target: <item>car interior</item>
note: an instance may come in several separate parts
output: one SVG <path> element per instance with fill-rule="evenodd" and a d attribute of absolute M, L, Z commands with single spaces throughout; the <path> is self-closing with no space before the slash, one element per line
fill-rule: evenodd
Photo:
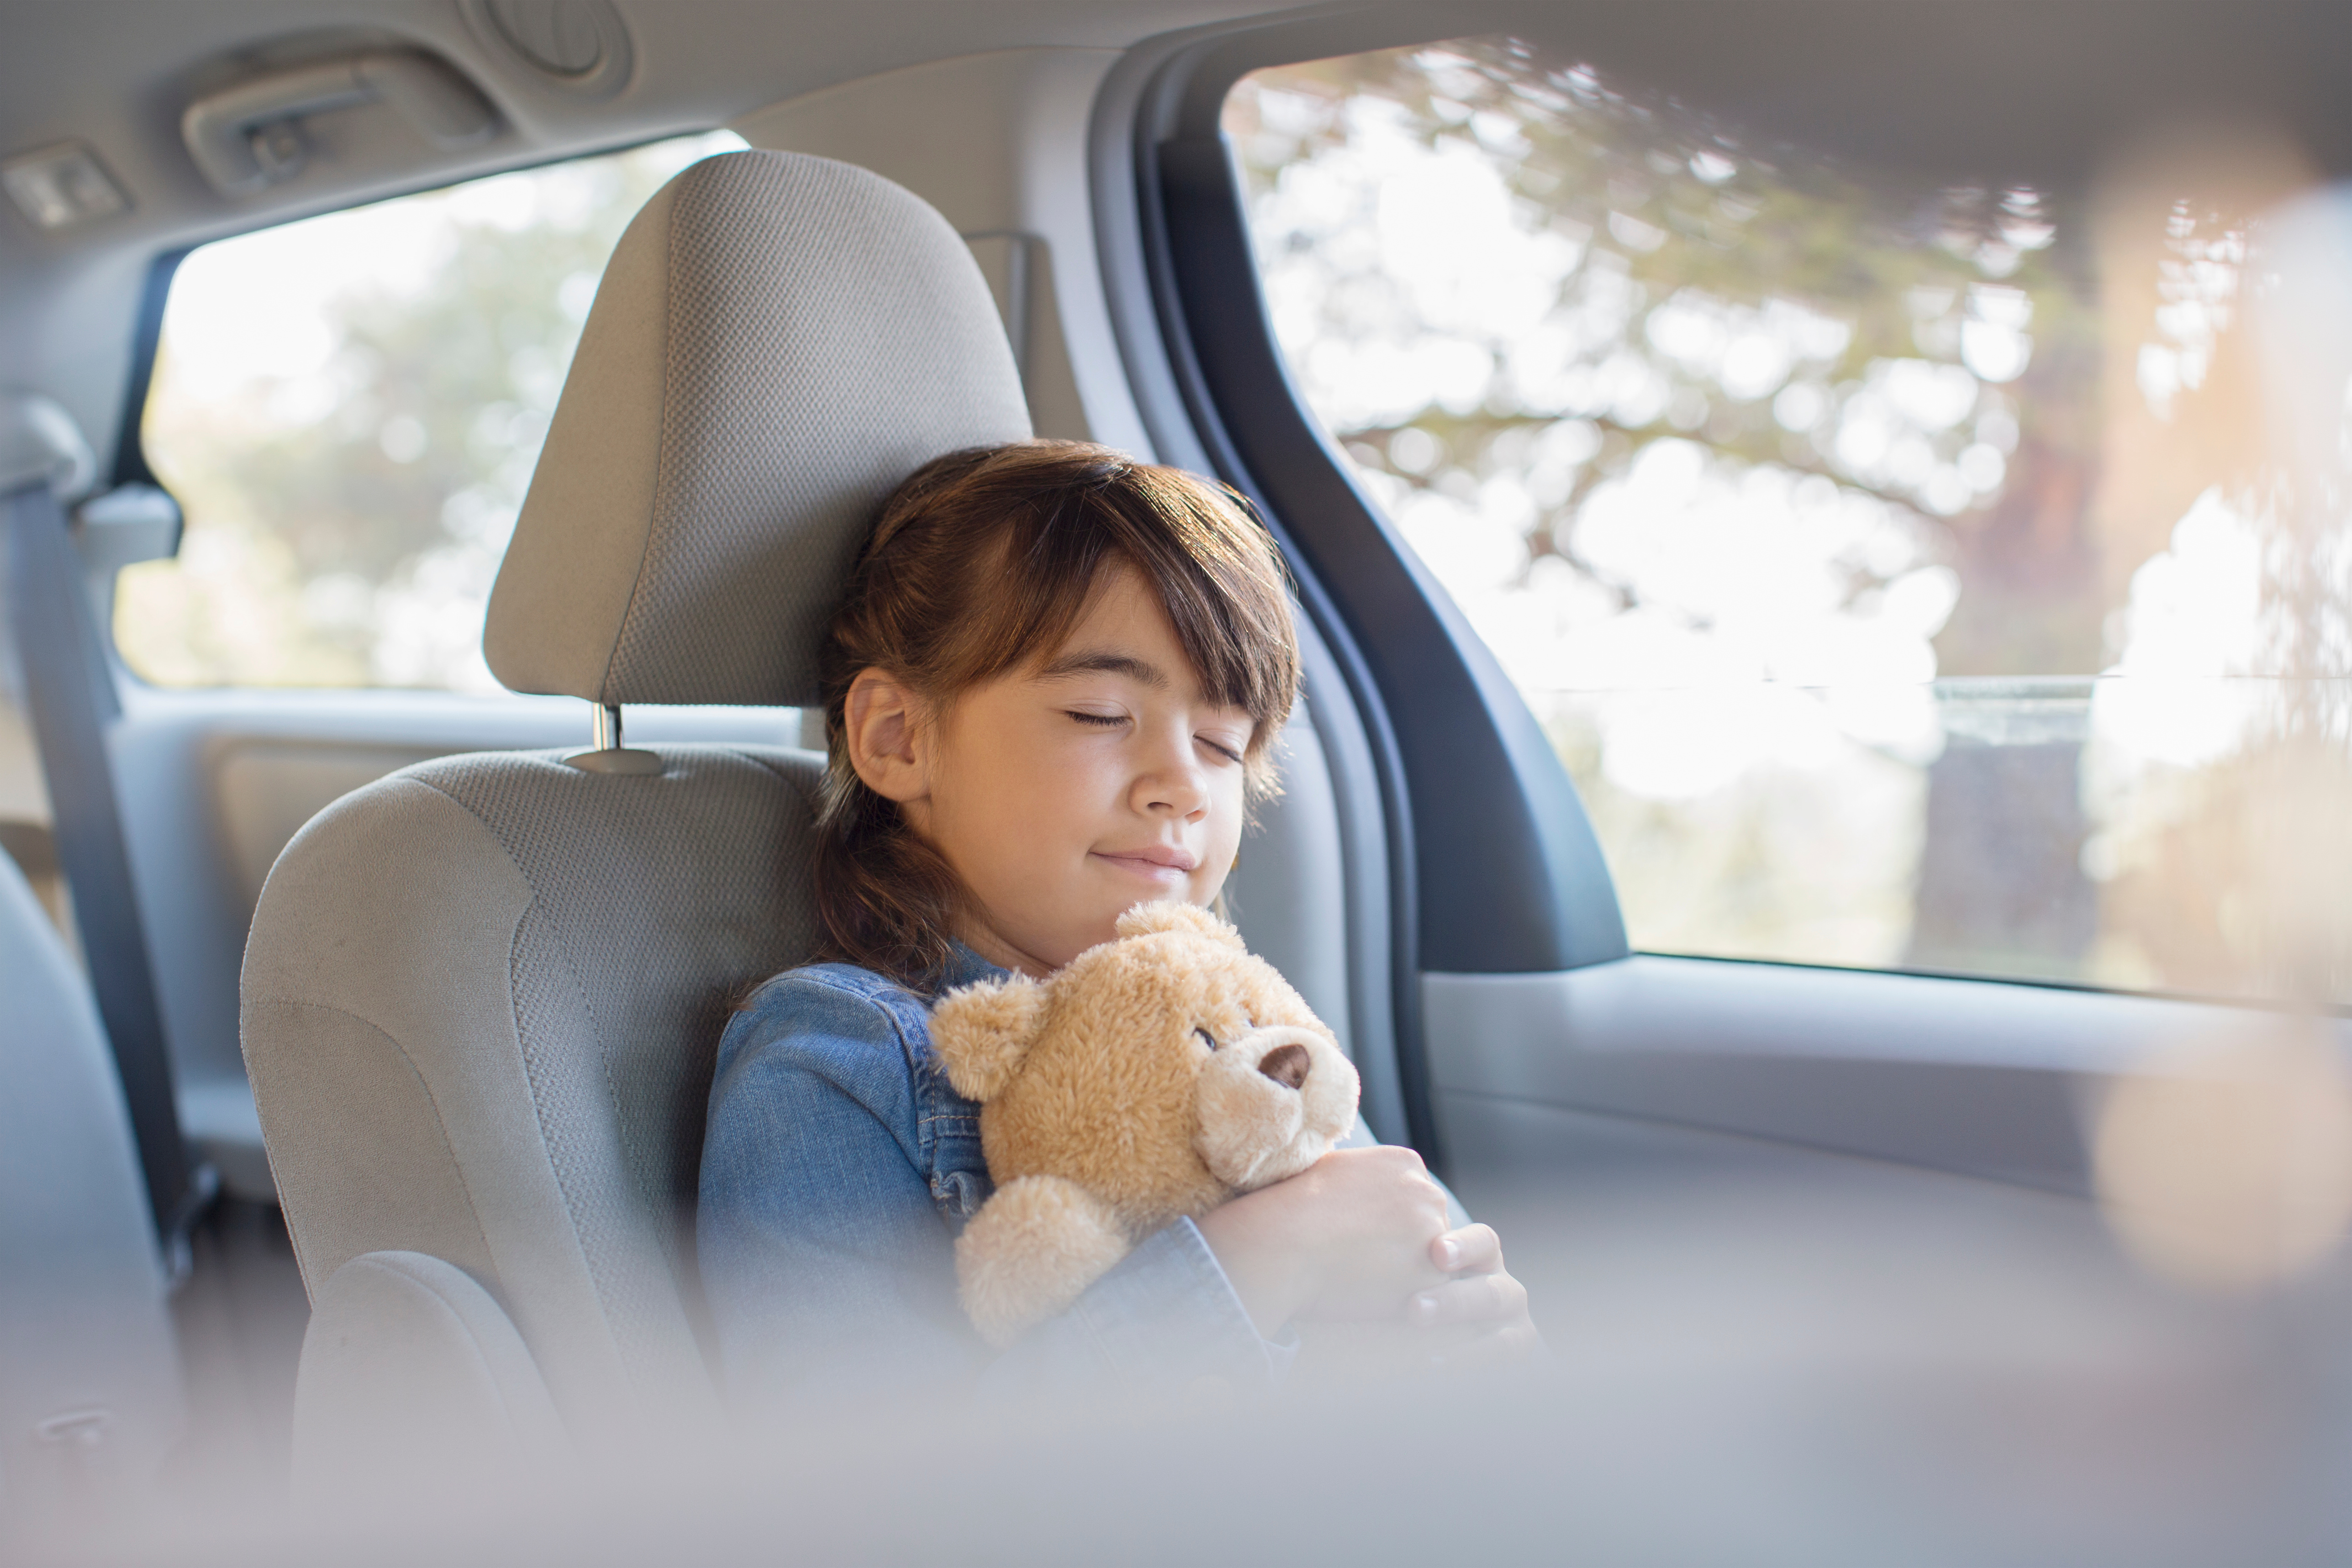
<path fill-rule="evenodd" d="M 1029 435 L 1097 442 L 1227 484 L 1265 521 L 1292 574 L 1305 690 L 1228 894 L 1238 927 L 1331 1027 L 1360 1071 L 1370 1134 L 1412 1148 L 1507 1244 L 1575 1420 L 1662 1407 L 1660 1433 L 1763 1428 L 1834 1387 L 1948 1389 L 1966 1429 L 1937 1503 L 1819 1514 L 1933 1530 L 1969 1512 L 1966 1464 L 2000 1453 L 2056 1560 L 2229 1561 L 2249 1509 L 2289 1542 L 2340 1488 L 2294 1481 L 2341 1429 L 2352 1147 L 2347 1041 L 2352 548 L 2344 530 L 2352 114 L 2336 81 L 2352 16 L 2315 2 L 1455 0 L 1271 7 L 1253 0 L 0 0 L 0 1508 L 27 1528 L 237 1489 L 317 1493 L 420 1428 L 448 1473 L 645 1429 L 719 1433 L 728 1417 L 693 1260 L 695 1179 L 717 1039 L 743 988 L 806 957 L 824 737 L 814 650 L 880 500 L 933 455 Z"/>

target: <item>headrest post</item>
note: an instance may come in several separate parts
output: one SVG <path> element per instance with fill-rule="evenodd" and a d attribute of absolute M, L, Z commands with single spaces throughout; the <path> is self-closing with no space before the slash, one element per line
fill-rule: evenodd
<path fill-rule="evenodd" d="M 618 705 L 596 702 L 592 703 L 592 747 L 565 757 L 564 760 L 572 767 L 590 772 L 628 775 L 656 775 L 664 770 L 659 754 L 646 750 L 625 748 L 623 744 L 622 707 Z"/>

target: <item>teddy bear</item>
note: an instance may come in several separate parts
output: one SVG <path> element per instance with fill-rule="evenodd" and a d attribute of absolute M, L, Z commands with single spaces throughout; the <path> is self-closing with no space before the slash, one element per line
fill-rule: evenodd
<path fill-rule="evenodd" d="M 1144 1238 L 1181 1217 L 1200 1217 L 1232 1197 L 1305 1171 L 1354 1126 L 1360 1081 L 1331 1033 L 1270 964 L 1250 954 L 1231 925 L 1193 904 L 1140 904 L 1118 918 L 1116 938 L 1087 950 L 1045 981 L 1017 976 L 963 988 L 940 999 L 930 1017 L 934 1050 L 957 1092 L 979 1103 L 983 1153 L 995 1189 L 956 1242 L 960 1298 L 982 1337 L 1001 1350 L 1035 1323 L 1063 1311 Z"/>

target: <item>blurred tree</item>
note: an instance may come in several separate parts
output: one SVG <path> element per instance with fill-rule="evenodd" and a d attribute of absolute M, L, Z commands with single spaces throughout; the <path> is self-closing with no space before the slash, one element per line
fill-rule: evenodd
<path fill-rule="evenodd" d="M 1665 395 L 1614 400 L 1599 385 L 1580 408 L 1531 407 L 1511 373 L 1511 343 L 1487 343 L 1495 363 L 1483 396 L 1465 410 L 1435 399 L 1401 422 L 1334 430 L 1359 456 L 1418 489 L 1438 485 L 1443 470 L 1488 467 L 1504 435 L 1574 416 L 1598 426 L 1603 444 L 1529 532 L 1532 550 L 1580 562 L 1573 524 L 1583 500 L 1658 439 L 1697 439 L 1722 459 L 1816 475 L 1944 521 L 1932 530 L 1937 553 L 1960 569 L 1964 590 L 1938 642 L 1939 674 L 2092 674 L 2103 663 L 2095 544 L 2083 527 L 2097 464 L 2099 346 L 2086 235 L 2062 231 L 2040 193 L 1885 184 L 1793 149 L 1750 149 L 1736 131 L 1672 102 L 1629 97 L 1583 64 L 1544 60 L 1517 39 L 1468 39 L 1436 48 L 1371 53 L 1257 73 L 1230 98 L 1225 126 L 1255 193 L 1271 194 L 1289 170 L 1361 141 L 1367 102 L 1394 110 L 1395 124 L 1428 148 L 1470 151 L 1502 175 L 1527 225 L 1550 229 L 1584 253 L 1560 281 L 1554 316 L 1574 318 L 1586 366 L 1631 356 L 1653 372 Z M 1832 351 L 1738 382 L 1717 354 L 1685 357 L 1661 347 L 1661 313 L 1729 306 L 1758 313 L 1799 304 L 1835 329 Z M 1970 375 L 1958 414 L 1928 436 L 1930 461 L 1904 468 L 1841 438 L 1851 404 L 1873 392 L 1874 367 L 1921 361 Z M 1324 332 L 1344 339 L 1375 329 L 1361 293 L 1337 276 L 1324 294 Z M 2001 477 L 1957 488 L 1948 471 L 1967 447 L 1982 444 L 2002 453 Z M 1391 441 L 1407 427 L 1436 438 L 1438 455 L 1389 463 Z M 1272 259 L 1310 254 L 1327 235 L 1264 235 Z M 1601 295 L 1622 298 L 1612 331 L 1591 331 Z"/>
<path fill-rule="evenodd" d="M 1682 103 L 1634 92 L 1511 38 L 1485 38 L 1317 62 L 1256 74 L 1229 99 L 1225 125 L 1249 186 L 1271 307 L 1307 394 L 1398 517 L 1438 516 L 1414 498 L 1437 496 L 1516 520 L 1528 548 L 1517 581 L 1535 586 L 1554 557 L 1590 586 L 1585 618 L 1639 611 L 1705 633 L 1771 617 L 1781 581 L 1759 576 L 1743 598 L 1696 602 L 1677 573 L 1626 568 L 1621 528 L 1664 525 L 1597 502 L 1640 478 L 1651 447 L 1696 442 L 1726 486 L 1769 473 L 1874 503 L 1881 525 L 1829 549 L 1843 614 L 1864 619 L 1928 566 L 1948 570 L 1932 662 L 1916 676 L 2090 675 L 2102 667 L 2107 599 L 2089 514 L 2097 476 L 2101 353 L 2088 234 L 2042 192 L 1928 186 L 1750 140 Z M 1639 940 L 1716 953 L 2071 975 L 2095 928 L 2073 748 L 2062 743 L 2011 768 L 1963 747 L 1934 761 L 1913 829 L 1894 828 L 1884 783 L 1849 767 L 1843 807 L 1759 779 L 1728 797 L 1643 799 L 1613 784 L 1601 741 L 1570 702 L 1550 722 L 1616 863 Z M 1379 150 L 1403 141 L 1462 184 L 1492 170 L 1525 247 L 1517 280 L 1466 258 L 1454 296 L 1400 272 L 1417 247 L 1491 244 L 1491 230 L 1418 237 L 1396 224 L 1407 165 Z M 1824 862 L 1824 851 L 1911 856 L 1894 894 Z M 1384 350 L 1422 371 L 1418 402 L 1370 394 Z M 1878 822 L 1879 843 L 1797 825 L 1839 809 Z M 1549 296 L 1515 321 L 1496 299 L 1528 277 Z M 1845 680 L 1909 678 L 1849 664 Z M 1886 766 L 1899 771 L 1923 758 L 1897 746 Z"/>
<path fill-rule="evenodd" d="M 493 689 L 477 650 L 481 605 L 524 494 L 596 282 L 623 229 L 653 191 L 688 161 L 715 147 L 697 138 L 491 179 L 311 222 L 320 225 L 381 223 L 389 210 L 431 240 L 429 267 L 390 277 L 363 251 L 350 252 L 353 283 L 330 298 L 322 323 L 333 345 L 317 370 L 299 379 L 257 374 L 221 397 L 198 390 L 219 381 L 219 366 L 186 366 L 167 326 L 143 430 L 151 459 L 188 512 L 188 535 L 180 558 L 126 571 L 118 598 L 116 639 L 133 669 L 170 685 L 395 685 Z M 184 287 L 173 295 L 173 314 L 225 308 Z"/>

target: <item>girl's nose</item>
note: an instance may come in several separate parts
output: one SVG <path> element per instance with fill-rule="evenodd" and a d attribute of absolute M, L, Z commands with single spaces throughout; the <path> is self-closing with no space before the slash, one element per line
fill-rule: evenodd
<path fill-rule="evenodd" d="M 1210 797 L 1195 772 L 1188 769 L 1178 769 L 1146 780 L 1142 789 L 1145 810 L 1155 812 L 1168 812 L 1190 821 L 1204 813 L 1210 803 Z"/>
<path fill-rule="evenodd" d="M 1138 778 L 1136 785 L 1138 802 L 1146 812 L 1172 814 L 1186 820 L 1195 820 L 1207 810 L 1212 798 L 1200 768 L 1189 756 L 1189 747 L 1183 752 L 1160 759 Z"/>

